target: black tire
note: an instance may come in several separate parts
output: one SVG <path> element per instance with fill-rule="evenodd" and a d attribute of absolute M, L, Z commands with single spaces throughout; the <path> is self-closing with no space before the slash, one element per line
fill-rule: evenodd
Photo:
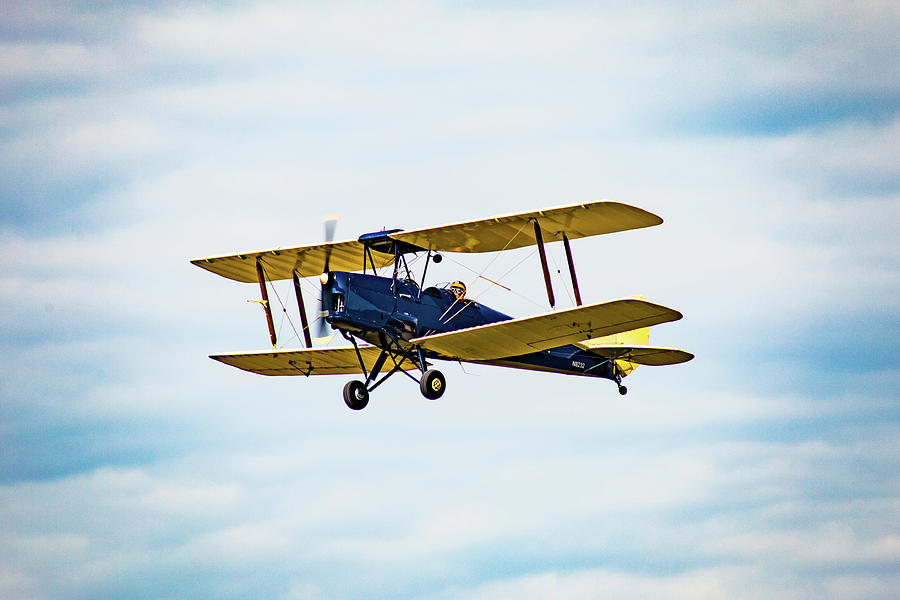
<path fill-rule="evenodd" d="M 367 406 L 369 399 L 369 393 L 364 383 L 357 380 L 351 380 L 343 387 L 343 397 L 346 405 L 351 409 L 356 411 L 361 410 Z"/>
<path fill-rule="evenodd" d="M 442 396 L 446 388 L 446 381 L 442 373 L 435 369 L 430 369 L 424 372 L 420 381 L 420 391 L 425 398 L 432 400 L 436 400 Z"/>
<path fill-rule="evenodd" d="M 626 386 L 622 385 L 620 385 L 618 389 L 619 393 L 623 396 L 627 394 L 627 390 Z"/>

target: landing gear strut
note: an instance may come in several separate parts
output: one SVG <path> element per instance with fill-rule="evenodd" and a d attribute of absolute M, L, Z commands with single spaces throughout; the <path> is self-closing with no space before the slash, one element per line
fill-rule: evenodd
<path fill-rule="evenodd" d="M 618 391 L 620 395 L 625 396 L 627 393 L 627 387 L 622 384 L 622 375 L 618 368 L 619 367 L 614 366 L 614 379 L 618 387 Z"/>
<path fill-rule="evenodd" d="M 400 372 L 419 383 L 421 393 L 425 398 L 433 400 L 440 398 L 446 390 L 446 380 L 442 373 L 435 369 L 426 369 L 427 365 L 422 350 L 417 348 L 416 353 L 412 354 L 401 346 L 399 342 L 391 336 L 391 341 L 397 349 L 400 356 L 399 361 L 391 350 L 387 342 L 383 341 L 384 345 L 381 352 L 368 373 L 355 339 L 346 332 L 342 332 L 345 338 L 352 342 L 355 349 L 361 370 L 366 377 L 365 381 L 352 380 L 346 383 L 343 389 L 343 396 L 345 403 L 350 409 L 358 411 L 366 407 L 369 401 L 369 394 L 395 373 Z M 407 360 L 413 362 L 423 373 L 419 380 L 402 368 L 402 363 Z M 377 379 L 389 356 L 394 363 L 393 368 L 379 379 Z"/>

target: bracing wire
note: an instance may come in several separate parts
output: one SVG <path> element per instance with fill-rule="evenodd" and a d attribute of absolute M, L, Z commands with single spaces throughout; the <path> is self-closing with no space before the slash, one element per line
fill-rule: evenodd
<path fill-rule="evenodd" d="M 480 279 L 503 288 L 511 292 L 513 291 L 504 285 L 484 275 L 499 257 L 519 235 L 528 224 L 526 221 L 506 243 L 503 248 L 498 251 L 494 252 L 494 256 L 491 259 L 479 272 L 451 258 L 450 260 L 459 266 L 461 266 L 470 272 L 473 273 L 476 279 Z M 513 270 L 511 269 L 502 277 L 497 279 L 502 279 L 507 274 Z"/>
<path fill-rule="evenodd" d="M 507 288 L 507 291 L 511 293 L 515 296 L 536 306 L 543 308 L 543 305 L 535 301 L 531 298 L 517 292 L 511 288 Z M 481 274 L 460 262 L 448 257 L 447 258 L 455 264 L 469 271 L 474 274 L 476 278 L 483 278 Z M 507 275 L 517 268 L 529 258 L 537 252 L 536 250 L 520 261 L 511 269 L 506 272 L 503 277 L 497 278 L 502 280 Z"/>
<path fill-rule="evenodd" d="M 282 309 L 282 317 L 277 334 L 279 338 L 284 326 L 285 319 L 287 320 L 294 333 L 294 337 L 288 340 L 289 343 L 295 339 L 299 340 L 300 336 L 294 324 L 287 311 L 287 309 L 278 292 L 275 284 L 266 274 L 265 268 L 263 269 L 263 273 L 266 280 L 271 286 L 271 288 L 275 295 Z M 269 308 L 271 311 L 271 306 Z"/>
<path fill-rule="evenodd" d="M 575 304 L 574 298 L 571 290 L 565 279 L 562 275 L 562 266 L 561 268 L 562 258 L 561 256 L 562 250 L 561 244 L 557 250 L 557 256 L 551 256 L 558 276 L 557 278 L 557 282 L 565 291 L 571 304 Z"/>
<path fill-rule="evenodd" d="M 511 237 L 500 251 L 496 253 L 489 263 L 482 269 L 481 273 L 478 274 L 478 276 L 483 278 L 483 274 L 488 270 L 499 257 L 501 253 L 505 251 L 509 246 L 528 224 L 527 220 L 512 237 Z"/>
<path fill-rule="evenodd" d="M 531 258 L 538 252 L 537 249 L 534 249 L 505 273 L 498 278 L 502 280 L 520 266 L 527 260 Z"/>

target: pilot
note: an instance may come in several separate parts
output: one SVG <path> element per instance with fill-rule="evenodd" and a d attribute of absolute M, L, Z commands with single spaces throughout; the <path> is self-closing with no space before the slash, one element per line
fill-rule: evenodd
<path fill-rule="evenodd" d="M 466 288 L 465 284 L 461 281 L 454 281 L 449 287 L 450 291 L 455 295 L 457 301 L 461 301 L 465 299 Z"/>

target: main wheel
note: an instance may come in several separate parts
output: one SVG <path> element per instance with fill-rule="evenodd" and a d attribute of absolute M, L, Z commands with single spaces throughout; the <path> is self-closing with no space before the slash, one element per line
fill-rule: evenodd
<path fill-rule="evenodd" d="M 443 394 L 446 388 L 446 382 L 442 373 L 435 369 L 430 369 L 425 371 L 422 376 L 420 382 L 420 390 L 425 398 L 433 400 L 440 398 Z"/>
<path fill-rule="evenodd" d="M 351 380 L 343 387 L 343 397 L 346 404 L 351 410 L 361 410 L 367 406 L 369 399 L 369 393 L 364 383 L 357 380 Z"/>
<path fill-rule="evenodd" d="M 623 396 L 627 394 L 627 390 L 626 386 L 620 384 L 618 388 L 619 393 Z"/>

